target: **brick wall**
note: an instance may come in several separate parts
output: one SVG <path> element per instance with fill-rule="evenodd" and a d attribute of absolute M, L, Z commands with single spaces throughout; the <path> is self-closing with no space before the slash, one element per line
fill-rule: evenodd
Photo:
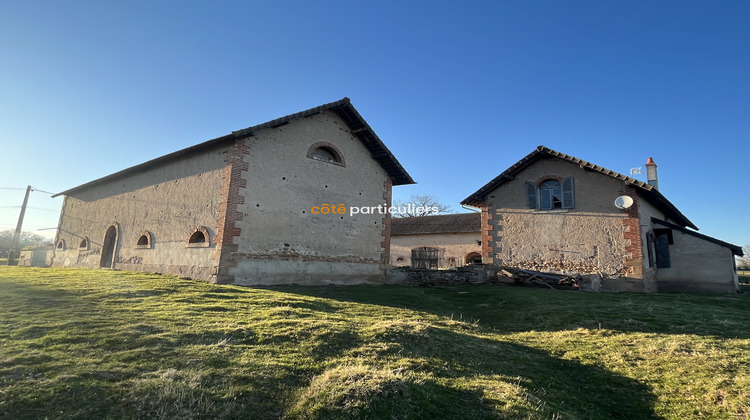
<path fill-rule="evenodd" d="M 387 211 L 382 220 L 383 226 L 383 239 L 381 243 L 382 250 L 380 268 L 385 270 L 390 264 L 390 252 L 391 230 L 391 214 Z M 384 192 L 383 197 L 388 208 L 390 208 L 392 204 L 392 193 L 393 181 L 389 178 L 384 183 Z"/>
<path fill-rule="evenodd" d="M 633 187 L 627 187 L 623 194 L 633 198 L 633 205 L 627 211 L 627 216 L 621 220 L 623 227 L 623 237 L 626 241 L 625 249 L 626 255 L 623 263 L 628 267 L 629 275 L 641 276 L 643 271 L 642 263 L 643 259 L 642 245 L 642 235 L 638 211 L 638 197 L 636 192 Z"/>
<path fill-rule="evenodd" d="M 483 263 L 490 264 L 494 262 L 494 240 L 492 236 L 494 230 L 493 217 L 494 217 L 492 204 L 485 200 L 485 204 L 481 209 L 481 240 Z"/>
<path fill-rule="evenodd" d="M 224 156 L 224 161 L 227 165 L 222 174 L 222 185 L 219 195 L 221 201 L 219 207 L 219 217 L 217 223 L 219 229 L 213 240 L 216 245 L 214 275 L 213 282 L 218 283 L 230 283 L 234 282 L 234 276 L 230 276 L 228 271 L 230 266 L 236 265 L 236 261 L 231 258 L 231 253 L 239 250 L 235 240 L 241 233 L 241 229 L 236 226 L 235 222 L 243 220 L 243 213 L 236 210 L 237 206 L 244 203 L 245 197 L 240 193 L 240 189 L 246 187 L 247 180 L 242 177 L 243 172 L 248 171 L 249 165 L 242 157 L 250 153 L 250 148 L 244 139 L 237 139 Z"/>

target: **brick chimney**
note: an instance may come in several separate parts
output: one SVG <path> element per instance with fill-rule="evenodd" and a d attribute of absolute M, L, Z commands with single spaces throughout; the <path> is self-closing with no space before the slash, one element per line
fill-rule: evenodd
<path fill-rule="evenodd" d="M 647 162 L 645 165 L 647 170 L 647 174 L 648 184 L 652 185 L 657 191 L 659 188 L 658 184 L 657 167 L 652 157 L 649 157 Z"/>

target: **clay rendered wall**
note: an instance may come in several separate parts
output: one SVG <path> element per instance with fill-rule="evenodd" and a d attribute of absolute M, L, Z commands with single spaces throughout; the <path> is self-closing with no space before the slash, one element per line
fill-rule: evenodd
<path fill-rule="evenodd" d="M 640 248 L 637 218 L 633 219 L 631 213 L 618 209 L 614 206 L 615 199 L 627 191 L 623 182 L 599 173 L 581 169 L 578 165 L 557 159 L 548 158 L 537 161 L 516 175 L 514 179 L 500 186 L 487 196 L 483 217 L 489 227 L 486 237 L 488 257 L 485 262 L 536 270 L 564 272 L 593 273 L 600 272 L 610 276 L 633 276 L 635 269 L 626 262 L 634 256 L 626 248 L 632 244 Z M 575 182 L 575 207 L 571 209 L 560 209 L 544 211 L 527 208 L 526 182 L 537 182 L 549 176 L 562 179 L 573 175 Z M 626 227 L 629 220 L 633 220 L 633 227 Z M 629 230 L 634 239 L 626 238 Z"/>
<path fill-rule="evenodd" d="M 647 285 L 647 291 L 698 291 L 722 293 L 736 291 L 738 287 L 733 261 L 734 257 L 730 249 L 695 236 L 673 229 L 672 234 L 673 244 L 669 245 L 671 267 L 657 268 L 654 261 L 650 263 L 648 256 L 648 242 L 645 237 L 655 229 L 669 229 L 665 226 L 652 223 L 652 217 L 673 223 L 670 219 L 664 217 L 663 213 L 647 203 L 640 202 L 640 216 L 643 239 L 642 243 L 643 249 L 644 279 Z M 655 252 L 652 247 L 652 259 Z"/>
<path fill-rule="evenodd" d="M 210 280 L 215 264 L 213 239 L 217 232 L 221 201 L 219 191 L 222 185 L 222 174 L 226 165 L 224 161 L 227 146 L 200 154 L 182 158 L 149 170 L 66 196 L 61 213 L 56 244 L 64 243 L 64 247 L 55 249 L 53 266 L 99 267 L 105 234 L 110 225 L 118 230 L 114 268 L 165 273 Z M 186 247 L 188 239 L 198 226 L 205 226 L 211 238 L 206 246 Z M 137 246 L 138 238 L 145 233 L 151 233 L 151 246 Z M 88 246 L 82 249 L 78 247 L 84 238 L 88 238 Z"/>
<path fill-rule="evenodd" d="M 733 263 L 734 256 L 730 249 L 714 243 L 678 230 L 672 230 L 673 244 L 668 247 L 671 261 L 671 268 L 658 268 L 656 278 L 658 291 L 697 291 L 717 293 L 733 293 L 739 290 Z"/>
<path fill-rule="evenodd" d="M 431 247 L 441 249 L 443 258 L 441 262 L 440 268 L 458 267 L 466 264 L 466 256 L 472 253 L 476 253 L 481 254 L 481 247 L 480 243 L 481 237 L 481 232 L 470 232 L 466 233 L 449 233 L 427 234 L 393 235 L 391 237 L 390 265 L 396 267 L 407 267 L 411 266 L 411 250 L 418 247 Z"/>
<path fill-rule="evenodd" d="M 321 114 L 295 120 L 283 126 L 263 130 L 246 139 L 242 159 L 247 165 L 240 175 L 242 180 L 234 226 L 238 235 L 231 240 L 237 249 L 225 263 L 230 267 L 227 273 L 235 284 L 280 284 L 284 283 L 327 284 L 383 283 L 388 259 L 389 220 L 384 213 L 351 215 L 351 206 L 380 206 L 390 204 L 391 182 L 384 170 L 371 156 L 369 152 L 335 113 L 326 111 Z M 307 156 L 313 145 L 332 146 L 339 150 L 343 158 L 342 164 L 319 161 Z M 322 214 L 314 208 L 324 204 L 345 206 L 347 212 Z"/>

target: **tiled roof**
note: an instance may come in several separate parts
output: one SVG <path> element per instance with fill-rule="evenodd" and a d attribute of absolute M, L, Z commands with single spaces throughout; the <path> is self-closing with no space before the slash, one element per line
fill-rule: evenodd
<path fill-rule="evenodd" d="M 69 195 L 78 191 L 99 185 L 164 164 L 164 163 L 228 144 L 236 140 L 251 136 L 262 129 L 279 127 L 299 118 L 308 117 L 329 110 L 338 114 L 348 125 L 351 133 L 358 138 L 369 151 L 371 155 L 385 170 L 393 181 L 393 185 L 414 184 L 413 180 L 385 145 L 353 106 L 347 97 L 340 100 L 286 116 L 225 135 L 154 159 L 81 185 L 52 196 Z"/>
<path fill-rule="evenodd" d="M 561 159 L 578 165 L 582 169 L 598 172 L 602 174 L 622 181 L 627 185 L 635 186 L 636 192 L 680 225 L 690 227 L 697 230 L 699 229 L 652 185 L 572 156 L 556 151 L 540 145 L 532 152 L 520 160 L 461 202 L 461 204 L 477 207 L 481 206 L 486 196 L 502 184 L 514 179 L 516 174 L 541 158 L 550 157 Z"/>
<path fill-rule="evenodd" d="M 460 214 L 455 214 L 415 217 L 396 218 L 392 219 L 391 233 L 393 235 L 428 234 L 447 233 L 456 233 L 481 232 L 481 213 L 462 213 Z"/>

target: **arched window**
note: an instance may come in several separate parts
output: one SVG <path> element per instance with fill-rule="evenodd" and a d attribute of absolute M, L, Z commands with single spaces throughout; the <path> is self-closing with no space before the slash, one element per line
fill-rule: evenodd
<path fill-rule="evenodd" d="M 136 244 L 136 248 L 139 249 L 148 249 L 152 248 L 152 234 L 148 231 L 144 231 L 139 237 Z"/>
<path fill-rule="evenodd" d="M 188 243 L 202 243 L 206 242 L 205 234 L 201 231 L 197 231 L 193 233 L 189 239 Z"/>
<path fill-rule="evenodd" d="M 81 250 L 88 250 L 89 246 L 89 239 L 87 238 L 83 238 L 80 243 L 78 249 Z"/>
<path fill-rule="evenodd" d="M 548 180 L 539 185 L 540 197 L 540 209 L 545 210 L 558 209 L 562 208 L 562 184 L 556 180 Z"/>
<path fill-rule="evenodd" d="M 64 239 L 60 239 L 57 243 L 56 245 L 56 249 L 62 251 L 66 250 L 65 249 L 65 241 Z"/>
<path fill-rule="evenodd" d="M 307 154 L 307 157 L 318 161 L 335 164 L 341 166 L 345 166 L 344 157 L 338 148 L 330 142 L 317 142 L 310 147 Z"/>
<path fill-rule="evenodd" d="M 542 210 L 569 209 L 574 208 L 574 177 L 569 177 L 564 179 L 557 179 L 553 178 L 544 180 L 538 184 L 531 182 L 526 182 L 526 188 L 528 208 Z"/>
<path fill-rule="evenodd" d="M 209 232 L 207 228 L 203 226 L 198 226 L 189 237 L 187 243 L 187 247 L 210 247 L 210 237 Z"/>

